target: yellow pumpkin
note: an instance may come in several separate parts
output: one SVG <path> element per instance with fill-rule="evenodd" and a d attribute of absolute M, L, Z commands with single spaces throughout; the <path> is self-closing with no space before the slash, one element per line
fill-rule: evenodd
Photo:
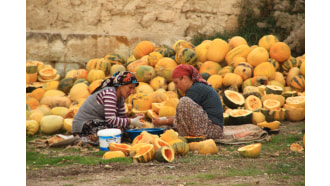
<path fill-rule="evenodd" d="M 177 65 L 177 64 L 173 59 L 168 57 L 164 57 L 159 60 L 155 66 L 155 69 L 157 76 L 161 76 L 165 78 L 167 82 L 171 82 L 172 80 L 172 73 L 174 69 Z"/>
<path fill-rule="evenodd" d="M 198 150 L 199 154 L 216 154 L 218 153 L 218 149 L 214 140 L 212 139 L 207 139 L 209 140 L 204 140 L 199 142 L 199 145 Z"/>
<path fill-rule="evenodd" d="M 70 90 L 69 94 L 69 98 L 74 101 L 78 100 L 82 98 L 87 98 L 90 94 L 88 85 L 87 85 L 84 83 L 80 83 L 73 85 L 73 86 Z"/>
<path fill-rule="evenodd" d="M 40 129 L 43 134 L 53 134 L 61 130 L 63 126 L 63 120 L 64 120 L 62 116 L 52 115 L 48 115 L 43 117 L 42 118 L 40 122 Z"/>
<path fill-rule="evenodd" d="M 203 62 L 207 61 L 207 56 L 208 50 L 210 43 L 202 43 L 198 45 L 195 48 L 195 53 L 197 54 L 198 60 L 198 61 Z"/>
<path fill-rule="evenodd" d="M 258 42 L 258 46 L 261 47 L 265 48 L 268 52 L 269 51 L 271 47 L 274 43 L 279 42 L 278 38 L 274 35 L 264 35 L 264 36 L 260 38 Z"/>
<path fill-rule="evenodd" d="M 119 151 L 108 151 L 104 153 L 102 157 L 102 159 L 110 159 L 114 158 L 125 157 L 125 154 L 123 152 Z"/>
<path fill-rule="evenodd" d="M 69 109 L 66 107 L 61 106 L 59 107 L 53 107 L 50 112 L 51 115 L 55 115 L 60 116 L 64 118 L 67 113 L 68 113 Z"/>
<path fill-rule="evenodd" d="M 275 72 L 276 72 L 274 67 L 271 63 L 267 62 L 263 62 L 261 63 L 254 68 L 254 76 L 263 76 L 267 77 L 268 80 L 274 80 L 275 76 Z"/>
<path fill-rule="evenodd" d="M 34 120 L 26 120 L 26 135 L 30 136 L 34 135 L 39 131 L 40 125 L 38 121 Z"/>
<path fill-rule="evenodd" d="M 207 82 L 211 84 L 212 88 L 216 89 L 220 89 L 223 84 L 223 79 L 221 75 L 217 74 L 214 74 L 210 76 L 207 80 Z"/>
<path fill-rule="evenodd" d="M 150 85 L 154 90 L 156 90 L 160 88 L 167 89 L 167 82 L 165 78 L 161 76 L 158 76 L 154 77 L 152 80 L 151 78 Z"/>
<path fill-rule="evenodd" d="M 243 81 L 242 77 L 240 75 L 233 73 L 226 73 L 224 76 L 223 80 L 223 84 L 224 86 L 237 85 L 235 86 L 240 87 L 242 85 Z"/>
<path fill-rule="evenodd" d="M 91 69 L 88 73 L 87 79 L 89 83 L 91 83 L 96 80 L 103 79 L 101 80 L 105 79 L 105 75 L 104 71 L 95 69 Z"/>
<path fill-rule="evenodd" d="M 154 67 L 156 63 L 160 60 L 159 59 L 163 58 L 162 54 L 161 54 L 158 52 L 151 52 L 150 54 L 149 52 L 148 58 L 148 62 L 150 66 Z"/>
<path fill-rule="evenodd" d="M 229 50 L 229 46 L 227 42 L 219 38 L 216 38 L 210 43 L 207 55 L 207 60 L 216 62 L 220 62 L 224 60 L 226 55 Z"/>
<path fill-rule="evenodd" d="M 269 60 L 269 54 L 267 50 L 265 48 L 261 47 L 257 47 L 252 50 L 251 51 L 247 56 L 247 62 L 253 66 L 255 67 L 260 64 Z"/>
<path fill-rule="evenodd" d="M 160 107 L 159 112 L 159 117 L 170 116 L 175 116 L 176 114 L 176 108 L 169 106 L 164 105 Z"/>
<path fill-rule="evenodd" d="M 228 40 L 228 44 L 230 49 L 232 49 L 240 45 L 248 45 L 247 41 L 245 40 L 246 39 L 240 36 L 234 36 Z"/>
<path fill-rule="evenodd" d="M 72 124 L 73 118 L 67 118 L 63 120 L 63 127 L 68 133 L 72 133 Z"/>

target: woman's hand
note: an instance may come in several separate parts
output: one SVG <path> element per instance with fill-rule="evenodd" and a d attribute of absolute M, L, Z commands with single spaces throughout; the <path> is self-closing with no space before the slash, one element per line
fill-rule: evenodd
<path fill-rule="evenodd" d="M 168 122 L 168 118 L 166 117 L 160 117 L 158 118 L 153 118 L 152 121 L 153 125 L 158 126 L 164 125 L 168 125 L 169 123 Z"/>

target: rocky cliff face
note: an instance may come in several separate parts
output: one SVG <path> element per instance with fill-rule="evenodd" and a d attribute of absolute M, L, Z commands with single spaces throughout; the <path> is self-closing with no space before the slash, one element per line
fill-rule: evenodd
<path fill-rule="evenodd" d="M 38 60 L 47 63 L 75 63 L 84 64 L 90 59 L 103 57 L 107 54 L 112 53 L 118 53 L 127 58 L 131 55 L 134 48 L 137 43 L 142 40 L 148 40 L 154 42 L 155 45 L 160 44 L 167 44 L 171 47 L 175 41 L 179 39 L 184 39 L 188 40 L 197 33 L 208 34 L 225 31 L 237 28 L 237 21 L 240 11 L 240 6 L 241 0 L 122 0 L 118 1 L 112 0 L 99 0 L 95 1 L 83 0 L 28 0 L 26 3 L 26 30 L 27 34 L 26 43 L 26 56 L 27 60 Z"/>

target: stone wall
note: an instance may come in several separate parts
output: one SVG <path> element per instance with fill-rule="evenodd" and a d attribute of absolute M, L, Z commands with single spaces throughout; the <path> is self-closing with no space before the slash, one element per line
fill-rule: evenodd
<path fill-rule="evenodd" d="M 118 53 L 127 58 L 131 55 L 134 48 L 137 43 L 142 40 L 147 40 L 152 41 L 155 45 L 160 44 L 167 44 L 171 47 L 175 41 L 179 39 L 183 39 L 190 40 L 192 36 L 198 33 L 209 34 L 217 32 L 227 31 L 237 28 L 237 21 L 240 11 L 240 6 L 241 0 L 119 0 L 26 0 L 26 60 L 37 60 L 54 65 L 58 63 L 76 63 L 82 66 L 90 59 L 103 57 L 107 54 L 112 53 Z"/>

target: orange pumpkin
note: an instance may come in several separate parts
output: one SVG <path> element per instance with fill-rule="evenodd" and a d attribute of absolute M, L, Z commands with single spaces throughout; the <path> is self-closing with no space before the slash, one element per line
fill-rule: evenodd
<path fill-rule="evenodd" d="M 223 79 L 223 84 L 224 86 L 237 85 L 235 86 L 240 87 L 242 85 L 243 81 L 242 77 L 241 76 L 234 73 L 226 73 Z"/>
<path fill-rule="evenodd" d="M 271 47 L 269 53 L 271 58 L 275 59 L 276 60 L 280 63 L 281 63 L 289 59 L 291 55 L 291 50 L 289 46 L 286 43 L 282 42 L 275 42 Z"/>
<path fill-rule="evenodd" d="M 136 46 L 133 51 L 133 54 L 136 59 L 139 59 L 144 56 L 154 51 L 155 47 L 153 43 L 149 41 L 140 41 Z"/>
<path fill-rule="evenodd" d="M 138 66 L 145 65 L 149 65 L 148 61 L 148 57 L 143 57 L 139 59 L 132 62 L 128 64 L 126 68 L 128 72 L 129 71 L 132 72 L 136 72 L 138 67 Z"/>

